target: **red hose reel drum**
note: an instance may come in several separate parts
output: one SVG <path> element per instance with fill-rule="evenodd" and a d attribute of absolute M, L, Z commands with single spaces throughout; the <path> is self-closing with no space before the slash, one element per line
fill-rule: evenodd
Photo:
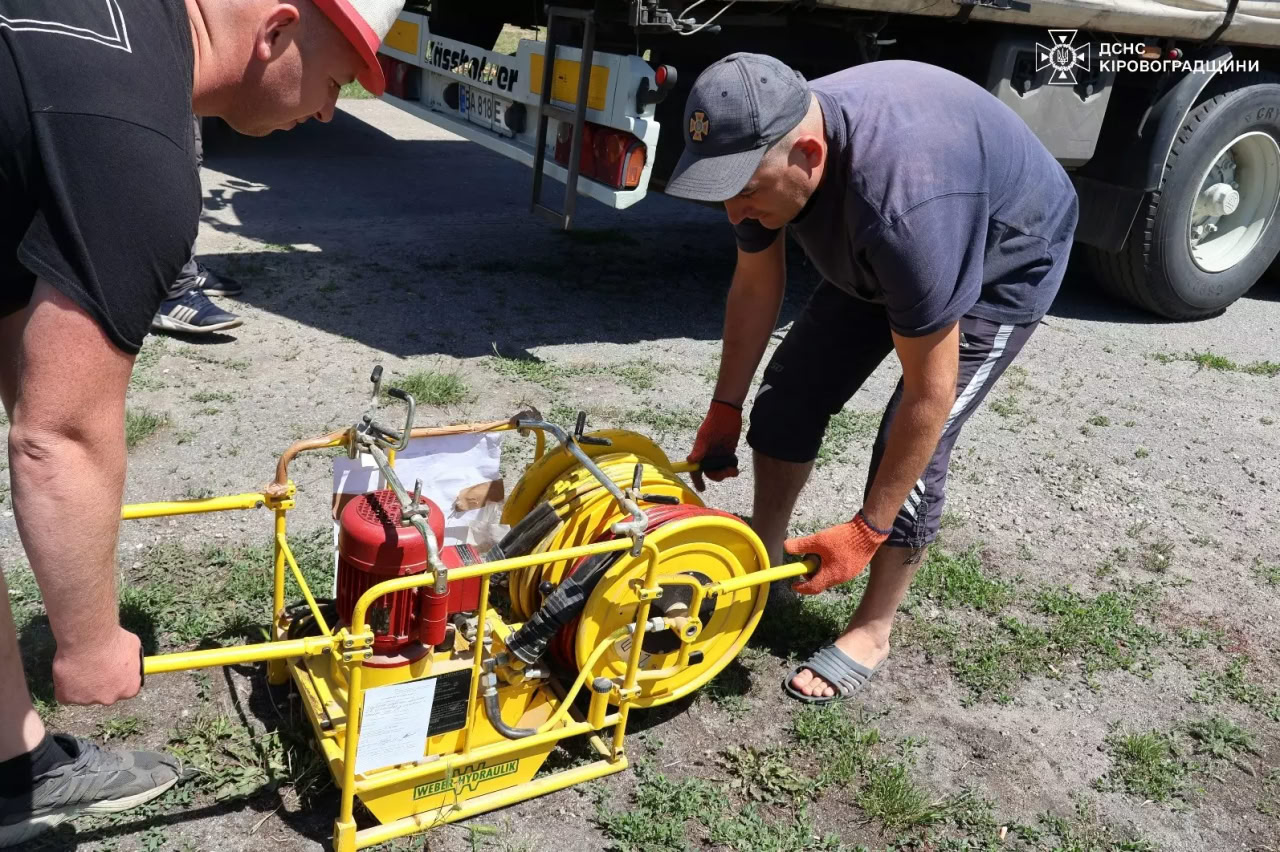
<path fill-rule="evenodd" d="M 398 500 L 393 490 L 380 490 L 351 500 L 341 513 L 338 547 L 337 605 L 340 622 L 349 627 L 356 602 L 371 587 L 390 578 L 419 574 L 429 569 L 426 545 L 416 527 L 400 525 L 402 516 Z M 433 590 L 429 587 L 403 590 L 381 597 L 370 607 L 367 618 L 374 635 L 373 652 L 378 655 L 394 655 L 407 645 L 420 640 L 427 644 L 435 644 L 441 640 L 419 635 L 426 626 L 426 619 L 420 616 L 420 601 L 424 604 Z M 444 515 L 432 501 L 422 496 L 421 502 L 428 506 L 427 525 L 440 547 L 444 536 Z"/>

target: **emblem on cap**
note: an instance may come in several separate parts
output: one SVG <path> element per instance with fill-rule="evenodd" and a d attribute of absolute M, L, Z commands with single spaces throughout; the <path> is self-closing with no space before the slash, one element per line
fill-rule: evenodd
<path fill-rule="evenodd" d="M 710 133 L 710 124 L 709 120 L 704 112 L 700 110 L 696 110 L 689 119 L 689 134 L 694 141 L 701 142 Z"/>

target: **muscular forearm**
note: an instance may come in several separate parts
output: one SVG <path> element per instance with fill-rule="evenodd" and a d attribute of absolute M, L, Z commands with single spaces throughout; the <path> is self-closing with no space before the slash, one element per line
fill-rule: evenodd
<path fill-rule="evenodd" d="M 74 651 L 82 644 L 98 642 L 111 635 L 119 621 L 115 581 L 115 554 L 126 457 L 122 422 L 113 417 L 77 424 L 75 428 L 43 429 L 24 425 L 20 415 L 10 432 L 9 447 L 13 502 L 22 540 L 41 590 L 60 653 Z"/>
<path fill-rule="evenodd" d="M 784 281 L 755 281 L 740 271 L 736 275 L 728 297 L 719 376 L 715 391 L 715 398 L 742 405 L 776 323 L 785 289 Z"/>
<path fill-rule="evenodd" d="M 883 456 L 863 509 L 864 515 L 873 526 L 882 529 L 889 529 L 912 489 L 920 478 L 936 448 L 954 399 L 937 392 L 930 394 L 904 394 L 890 427 Z"/>

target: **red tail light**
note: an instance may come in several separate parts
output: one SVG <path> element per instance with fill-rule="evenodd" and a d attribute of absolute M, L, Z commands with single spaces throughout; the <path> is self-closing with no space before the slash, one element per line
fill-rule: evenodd
<path fill-rule="evenodd" d="M 405 100 L 418 100 L 420 75 L 419 69 L 412 65 L 379 53 L 378 60 L 383 72 L 386 83 L 386 93 Z"/>
<path fill-rule="evenodd" d="M 588 122 L 584 125 L 582 147 L 579 159 L 579 173 L 583 176 L 605 184 L 617 189 L 632 189 L 638 186 L 646 162 L 647 150 L 645 144 L 634 136 L 623 131 Z M 554 155 L 556 162 L 567 169 L 572 139 L 571 125 L 561 122 L 558 129 Z"/>

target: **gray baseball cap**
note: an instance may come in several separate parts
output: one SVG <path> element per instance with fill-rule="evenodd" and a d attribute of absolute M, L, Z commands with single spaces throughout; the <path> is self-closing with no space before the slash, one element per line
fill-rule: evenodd
<path fill-rule="evenodd" d="M 702 201 L 722 202 L 739 193 L 755 172 L 768 148 L 797 126 L 809 110 L 809 88 L 803 76 L 775 58 L 760 54 L 736 53 L 717 61 L 698 76 L 687 99 L 684 115 L 685 149 L 664 191 L 668 195 Z"/>

